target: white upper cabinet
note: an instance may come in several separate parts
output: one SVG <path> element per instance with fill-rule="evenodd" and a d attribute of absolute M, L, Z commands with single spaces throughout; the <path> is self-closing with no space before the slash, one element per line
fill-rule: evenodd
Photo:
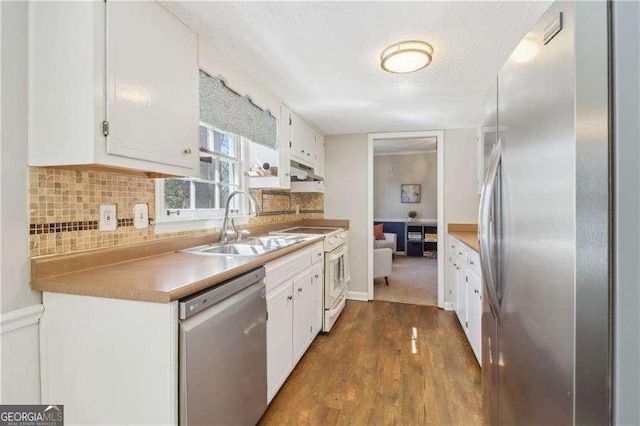
<path fill-rule="evenodd" d="M 290 110 L 290 134 L 289 132 L 290 141 L 289 145 L 291 158 L 298 161 L 306 161 L 304 157 L 305 143 L 305 127 L 306 123 L 294 112 Z"/>
<path fill-rule="evenodd" d="M 290 110 L 289 131 L 289 147 L 290 159 L 314 169 L 314 174 L 320 177 L 324 177 L 324 136 L 307 123 L 293 111 Z"/>
<path fill-rule="evenodd" d="M 324 146 L 325 140 L 324 136 L 316 132 L 316 156 L 315 165 L 314 172 L 315 170 L 315 175 L 319 177 L 324 178 L 325 174 L 324 151 Z"/>
<path fill-rule="evenodd" d="M 304 148 L 302 154 L 302 160 L 310 166 L 314 167 L 315 163 L 316 143 L 316 132 L 314 128 L 309 125 L 310 124 L 305 123 L 304 138 Z"/>
<path fill-rule="evenodd" d="M 107 55 L 107 119 L 110 125 L 110 133 L 107 139 L 107 153 L 191 169 L 198 154 L 194 141 L 198 141 L 198 119 L 199 113 L 198 98 L 197 37 L 191 30 L 162 7 L 153 2 L 107 2 L 107 32 L 109 36 Z"/>
<path fill-rule="evenodd" d="M 169 175 L 198 176 L 198 125 L 199 119 L 198 96 L 198 44 L 196 34 L 157 2 L 30 2 L 30 166 L 102 166 Z"/>

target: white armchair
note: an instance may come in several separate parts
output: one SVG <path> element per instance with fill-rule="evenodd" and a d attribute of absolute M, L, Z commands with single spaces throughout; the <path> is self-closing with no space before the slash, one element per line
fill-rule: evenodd
<path fill-rule="evenodd" d="M 384 233 L 385 239 L 383 240 L 374 240 L 374 249 L 384 248 L 388 248 L 392 250 L 392 258 L 395 254 L 397 249 L 397 234 L 393 233 Z"/>
<path fill-rule="evenodd" d="M 390 248 L 379 248 L 374 250 L 374 279 L 384 277 L 386 285 L 389 285 L 388 277 L 391 275 L 392 269 L 392 257 L 393 253 Z"/>

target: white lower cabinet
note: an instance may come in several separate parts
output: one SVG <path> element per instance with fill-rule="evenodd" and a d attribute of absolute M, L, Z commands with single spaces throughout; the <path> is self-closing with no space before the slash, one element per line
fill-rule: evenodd
<path fill-rule="evenodd" d="M 292 351 L 285 350 L 282 348 L 291 348 L 293 344 L 293 289 L 291 285 L 285 283 L 268 296 L 267 301 L 267 310 L 268 314 L 267 329 L 267 337 L 268 341 L 267 350 L 267 358 L 268 362 L 267 366 L 268 398 L 269 402 L 284 382 L 292 368 L 293 362 Z"/>
<path fill-rule="evenodd" d="M 324 303 L 323 304 L 324 290 L 324 262 L 320 262 L 316 267 L 315 265 L 311 272 L 312 276 L 311 303 L 311 324 L 312 340 L 321 331 L 323 323 Z"/>
<path fill-rule="evenodd" d="M 322 327 L 323 303 L 323 279 L 324 263 L 316 254 L 323 251 L 321 242 L 271 262 L 265 265 L 266 272 L 265 281 L 267 292 L 267 359 L 268 403 L 273 398 Z"/>
<path fill-rule="evenodd" d="M 450 235 L 450 268 L 452 278 L 450 284 L 454 290 L 453 301 L 454 309 L 476 358 L 481 365 L 482 355 L 481 345 L 482 337 L 482 328 L 481 324 L 482 314 L 482 284 L 478 253 Z"/>
<path fill-rule="evenodd" d="M 471 346 L 477 359 L 481 364 L 481 338 L 482 340 L 481 331 L 482 303 L 481 288 L 481 280 L 474 274 L 469 272 L 467 276 L 467 335 Z"/>
<path fill-rule="evenodd" d="M 466 269 L 460 265 L 462 259 L 458 256 L 455 264 L 456 290 L 456 313 L 461 324 L 466 332 L 467 320 L 468 322 L 467 313 L 467 296 Z"/>
<path fill-rule="evenodd" d="M 308 271 L 299 276 L 293 282 L 294 303 L 293 308 L 293 355 L 294 363 L 298 362 L 306 350 L 311 341 L 311 305 L 312 277 L 310 271 Z"/>

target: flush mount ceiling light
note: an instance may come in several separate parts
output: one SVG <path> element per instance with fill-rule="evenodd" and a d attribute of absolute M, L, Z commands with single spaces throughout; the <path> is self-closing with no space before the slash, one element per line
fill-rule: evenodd
<path fill-rule="evenodd" d="M 431 63 L 432 59 L 433 50 L 432 46 L 427 43 L 419 41 L 403 41 L 390 46 L 383 51 L 381 55 L 381 66 L 385 71 L 393 73 L 409 73 L 414 72 L 426 67 Z"/>

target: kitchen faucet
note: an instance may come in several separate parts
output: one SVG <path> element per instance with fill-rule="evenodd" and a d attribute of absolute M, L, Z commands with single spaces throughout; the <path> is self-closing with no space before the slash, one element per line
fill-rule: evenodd
<path fill-rule="evenodd" d="M 227 199 L 226 203 L 225 214 L 218 242 L 223 243 L 227 243 L 229 236 L 233 235 L 237 235 L 237 241 L 241 241 L 243 235 L 249 234 L 249 231 L 245 230 L 235 231 L 235 225 L 232 218 L 231 220 L 232 228 L 234 230 L 230 230 L 228 225 L 229 217 L 230 203 L 233 197 L 239 194 L 244 194 L 250 199 L 251 203 L 254 208 L 253 214 L 257 216 L 260 211 L 258 204 L 255 198 L 249 193 L 245 191 L 241 190 L 237 190 L 230 193 Z"/>

